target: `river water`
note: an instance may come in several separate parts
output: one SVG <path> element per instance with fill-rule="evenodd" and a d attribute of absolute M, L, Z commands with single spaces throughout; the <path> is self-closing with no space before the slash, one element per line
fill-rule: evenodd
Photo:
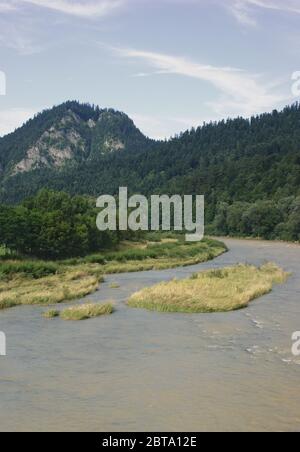
<path fill-rule="evenodd" d="M 45 309 L 37 307 L 20 307 L 0 312 L 0 330 L 7 335 L 7 357 L 0 357 L 0 431 L 257 431 L 300 431 L 300 358 L 292 356 L 292 333 L 300 330 L 300 246 L 288 244 L 225 239 L 230 251 L 212 262 L 174 270 L 108 276 L 98 292 L 87 298 L 92 301 L 115 300 L 116 312 L 111 316 L 80 322 L 65 322 L 59 319 L 49 321 L 42 318 L 41 314 Z M 223 314 L 162 314 L 127 308 L 125 302 L 129 295 L 140 288 L 177 277 L 187 277 L 197 270 L 222 267 L 240 262 L 260 264 L 271 259 L 293 274 L 286 284 L 276 287 L 272 293 L 254 302 L 245 310 Z M 110 289 L 111 282 L 120 284 L 120 289 Z"/>

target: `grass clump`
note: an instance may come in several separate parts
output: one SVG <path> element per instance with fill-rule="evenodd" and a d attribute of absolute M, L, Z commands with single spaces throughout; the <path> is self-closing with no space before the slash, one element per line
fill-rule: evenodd
<path fill-rule="evenodd" d="M 38 279 L 32 279 L 17 274 L 13 279 L 6 281 L 0 281 L 0 310 L 21 305 L 50 305 L 81 298 L 94 292 L 98 289 L 100 282 L 104 280 L 101 276 L 85 271 L 80 271 L 72 269 L 62 273 Z"/>
<path fill-rule="evenodd" d="M 269 293 L 272 289 L 273 285 L 284 283 L 287 279 L 289 275 L 276 265 L 270 263 L 258 268 L 250 265 L 239 265 L 222 269 L 206 271 L 193 275 L 190 279 L 178 280 L 159 284 L 151 288 L 148 288 L 134 294 L 128 301 L 129 306 L 137 308 L 142 308 L 155 311 L 166 312 L 199 313 L 227 312 L 244 308 L 248 306 L 249 302 L 265 294 Z"/>
<path fill-rule="evenodd" d="M 61 312 L 60 316 L 63 320 L 72 321 L 77 321 L 89 319 L 97 317 L 104 315 L 109 315 L 113 313 L 113 306 L 110 302 L 106 304 L 86 304 L 78 306 L 71 307 L 66 309 Z"/>
<path fill-rule="evenodd" d="M 120 285 L 117 283 L 111 283 L 109 286 L 110 289 L 116 289 L 120 288 Z"/>
<path fill-rule="evenodd" d="M 47 319 L 51 319 L 56 318 L 60 316 L 60 312 L 56 310 L 50 310 L 48 311 L 43 314 L 43 317 Z"/>

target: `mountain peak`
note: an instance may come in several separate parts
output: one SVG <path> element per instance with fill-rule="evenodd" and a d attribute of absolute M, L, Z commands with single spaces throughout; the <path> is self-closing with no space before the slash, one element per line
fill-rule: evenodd
<path fill-rule="evenodd" d="M 22 173 L 49 168 L 60 169 L 67 165 L 75 165 L 85 160 L 97 158 L 107 154 L 126 150 L 130 151 L 144 148 L 148 140 L 136 127 L 131 119 L 124 113 L 110 109 L 101 109 L 97 106 L 86 104 L 81 104 L 76 101 L 69 101 L 42 112 L 11 134 L 0 139 L 0 170 L 3 177 L 10 177 Z"/>

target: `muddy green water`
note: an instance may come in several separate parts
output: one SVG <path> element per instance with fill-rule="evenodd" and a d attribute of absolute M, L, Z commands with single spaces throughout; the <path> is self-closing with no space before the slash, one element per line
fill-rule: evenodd
<path fill-rule="evenodd" d="M 0 431 L 247 431 L 300 431 L 300 359 L 293 356 L 291 351 L 293 331 L 300 331 L 300 246 L 286 244 L 231 240 L 225 240 L 231 251 L 214 261 L 192 267 L 160 272 L 156 271 L 110 276 L 98 292 L 87 298 L 93 301 L 115 300 L 117 310 L 113 316 L 70 324 L 58 319 L 51 321 L 41 318 L 42 308 L 22 307 L 0 312 L 0 330 L 7 335 L 7 357 L 0 357 Z M 125 302 L 129 295 L 140 288 L 177 277 L 187 277 L 197 270 L 246 262 L 260 264 L 266 260 L 274 261 L 293 274 L 286 284 L 275 288 L 272 293 L 252 303 L 248 309 L 226 314 L 187 315 L 155 313 L 127 308 Z M 121 285 L 119 289 L 108 288 L 113 281 Z"/>

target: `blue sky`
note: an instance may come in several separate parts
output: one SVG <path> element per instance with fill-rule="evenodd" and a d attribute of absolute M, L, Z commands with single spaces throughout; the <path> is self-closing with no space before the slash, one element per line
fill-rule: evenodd
<path fill-rule="evenodd" d="M 67 100 L 75 99 L 125 111 L 145 134 L 157 138 L 164 138 L 207 121 L 242 115 L 247 116 L 281 107 L 296 100 L 291 90 L 293 72 L 300 70 L 300 0 L 50 0 L 0 0 L 0 71 L 6 75 L 6 96 L 0 96 L 0 135 L 12 131 L 37 112 Z"/>

